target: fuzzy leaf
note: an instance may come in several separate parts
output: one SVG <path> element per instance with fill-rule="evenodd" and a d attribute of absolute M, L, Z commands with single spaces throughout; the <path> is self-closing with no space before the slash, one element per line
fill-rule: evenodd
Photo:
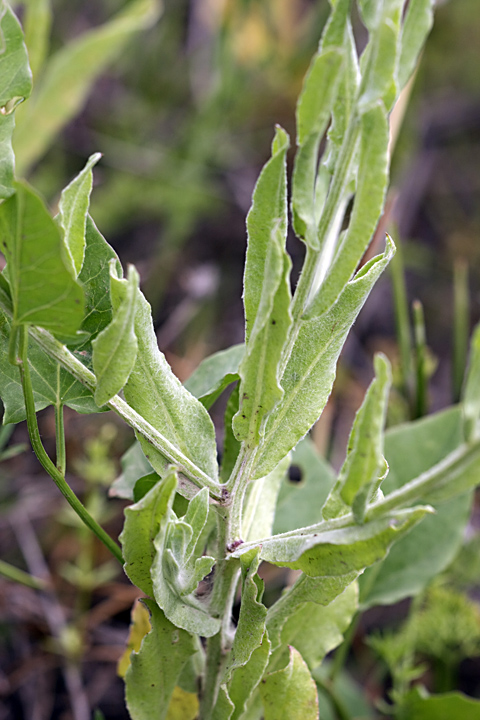
<path fill-rule="evenodd" d="M 409 0 L 401 35 L 401 46 L 398 70 L 398 77 L 400 90 L 404 87 L 416 66 L 421 49 L 433 23 L 433 12 L 434 0 Z"/>
<path fill-rule="evenodd" d="M 275 511 L 281 482 L 287 474 L 290 463 L 290 457 L 286 456 L 270 474 L 249 484 L 247 499 L 244 506 L 242 521 L 242 537 L 247 541 L 251 541 L 271 535 L 275 516 Z"/>
<path fill-rule="evenodd" d="M 125 522 L 123 530 L 119 538 L 123 546 L 124 568 L 126 573 L 134 585 L 140 588 L 145 594 L 153 596 L 153 588 L 151 576 L 151 569 L 156 550 L 154 541 L 161 527 L 165 529 L 170 519 L 170 515 L 177 482 L 175 470 L 171 469 L 168 475 L 148 492 L 138 503 L 125 508 Z"/>
<path fill-rule="evenodd" d="M 138 346 L 134 328 L 137 298 L 139 291 L 139 277 L 135 268 L 131 264 L 128 269 L 128 281 L 119 280 L 112 265 L 111 281 L 112 293 L 118 293 L 118 299 L 113 317 L 110 323 L 92 342 L 93 350 L 93 367 L 97 380 L 95 399 L 97 405 L 101 406 L 105 404 L 124 387 L 133 368 L 136 360 Z M 113 267 L 116 261 L 112 260 Z"/>
<path fill-rule="evenodd" d="M 305 662 L 298 651 L 294 647 L 289 647 L 290 656 L 288 665 L 283 669 L 266 676 L 260 686 L 260 692 L 264 709 L 264 720 L 283 720 L 287 718 L 291 720 L 318 720 L 318 702 L 316 686 Z"/>
<path fill-rule="evenodd" d="M 220 474 L 220 480 L 226 484 L 233 470 L 242 444 L 235 437 L 232 425 L 233 419 L 239 408 L 239 393 L 240 385 L 238 382 L 234 387 L 227 402 L 224 417 L 224 434 L 222 460 Z"/>
<path fill-rule="evenodd" d="M 135 441 L 123 455 L 120 460 L 122 469 L 122 473 L 118 477 L 113 483 L 110 490 L 110 495 L 130 500 L 134 500 L 134 489 L 136 481 L 152 472 L 152 467 L 146 458 L 138 441 Z"/>
<path fill-rule="evenodd" d="M 244 282 L 244 299 L 246 326 L 246 350 L 239 372 L 241 378 L 240 393 L 240 408 L 233 420 L 233 427 L 236 438 L 253 446 L 257 445 L 262 431 L 264 419 L 282 396 L 282 390 L 279 384 L 278 367 L 291 320 L 290 309 L 291 294 L 289 280 L 291 261 L 285 250 L 287 219 L 286 184 L 286 154 L 288 147 L 288 135 L 279 127 L 272 145 L 272 157 L 263 169 L 254 191 L 252 207 L 247 218 L 248 243 Z"/>
<path fill-rule="evenodd" d="M 32 88 L 32 79 L 22 29 L 15 15 L 5 0 L 0 0 L 0 109 L 3 116 L 10 114 L 19 102 L 29 96 Z"/>
<path fill-rule="evenodd" d="M 196 693 L 187 692 L 177 685 L 173 691 L 167 713 L 166 720 L 196 720 L 199 712 L 199 703 Z"/>
<path fill-rule="evenodd" d="M 81 109 L 94 82 L 108 64 L 114 60 L 131 37 L 136 33 L 151 26 L 159 17 L 160 5 L 156 0 L 136 0 L 130 3 L 110 21 L 85 33 L 57 52 L 49 61 L 15 132 L 14 141 L 18 172 L 22 175 L 26 174 L 33 163 L 41 157 L 64 125 L 70 121 Z"/>
<path fill-rule="evenodd" d="M 282 378 L 284 396 L 269 417 L 266 426 L 264 443 L 258 459 L 254 477 L 261 477 L 269 473 L 309 430 L 321 414 L 332 388 L 337 360 L 348 333 L 375 282 L 393 255 L 393 244 L 389 241 L 384 255 L 378 256 L 364 266 L 354 279 L 348 283 L 333 306 L 324 314 L 304 321 Z"/>
<path fill-rule="evenodd" d="M 248 662 L 244 666 L 236 667 L 228 686 L 228 694 L 235 707 L 231 720 L 239 720 L 244 717 L 245 706 L 259 684 L 264 674 L 268 664 L 270 653 L 270 643 L 266 634 L 264 634 L 261 645 L 254 650 Z"/>
<path fill-rule="evenodd" d="M 64 232 L 64 239 L 68 254 L 76 277 L 79 275 L 84 261 L 86 240 L 86 221 L 88 212 L 90 195 L 92 188 L 93 181 L 92 168 L 102 156 L 98 153 L 90 157 L 85 167 L 62 192 L 59 204 L 59 214 L 57 219 Z"/>
<path fill-rule="evenodd" d="M 120 677 L 124 678 L 130 665 L 130 658 L 132 651 L 139 652 L 143 638 L 151 631 L 150 616 L 147 608 L 144 603 L 137 599 L 134 603 L 131 613 L 131 620 L 129 629 L 129 633 L 125 650 L 120 659 L 117 666 L 117 673 Z"/>
<path fill-rule="evenodd" d="M 279 566 L 302 570 L 311 577 L 327 575 L 340 575 L 355 571 L 359 571 L 385 557 L 392 544 L 403 536 L 428 513 L 432 511 L 430 507 L 416 507 L 416 508 L 389 513 L 378 519 L 364 524 L 335 529 L 331 529 L 328 521 L 307 529 L 300 529 L 296 533 L 268 538 L 259 543 L 261 559 Z M 251 549 L 251 543 L 245 543 L 232 553 L 235 558 Z"/>
<path fill-rule="evenodd" d="M 183 630 L 172 625 L 153 601 L 149 599 L 142 600 L 150 611 L 152 629 L 144 638 L 139 652 L 131 654 L 131 664 L 125 677 L 126 689 L 126 703 L 132 720 L 165 720 L 177 680 L 186 662 L 197 650 L 194 638 Z"/>
<path fill-rule="evenodd" d="M 16 183 L 16 193 L 0 205 L 0 246 L 7 259 L 9 280 L 11 286 L 15 324 L 30 323 L 64 335 L 74 335 L 82 322 L 84 315 L 84 295 L 82 287 L 73 278 L 68 268 L 68 262 L 63 256 L 64 248 L 60 232 L 40 197 L 25 183 Z"/>
<path fill-rule="evenodd" d="M 207 409 L 211 406 L 227 386 L 239 378 L 238 372 L 239 366 L 245 354 L 245 347 L 242 343 L 231 347 L 229 349 L 217 352 L 203 360 L 197 368 L 184 384 L 184 387 L 193 395 L 200 400 Z"/>
<path fill-rule="evenodd" d="M 12 134 L 14 129 L 15 122 L 13 113 L 6 116 L 0 113 L 0 200 L 10 197 L 15 191 L 14 186 L 14 155 L 11 143 Z"/>
<path fill-rule="evenodd" d="M 368 389 L 361 407 L 357 413 L 352 429 L 348 445 L 347 456 L 336 483 L 322 512 L 325 519 L 330 519 L 347 513 L 352 509 L 357 522 L 363 522 L 367 505 L 374 497 L 385 474 L 385 462 L 383 456 L 383 435 L 391 376 L 389 361 L 382 355 L 376 355 L 375 360 L 375 378 Z"/>
<path fill-rule="evenodd" d="M 214 426 L 206 410 L 201 403 L 188 392 L 174 375 L 163 354 L 159 351 L 151 317 L 151 308 L 140 291 L 137 306 L 135 321 L 135 331 L 138 343 L 138 350 L 135 364 L 124 389 L 125 398 L 130 405 L 212 479 L 217 479 L 216 444 Z M 140 437 L 140 442 L 149 462 L 160 475 L 164 475 L 168 464 L 160 453 L 154 449 L 148 441 Z"/>
<path fill-rule="evenodd" d="M 172 511 L 169 522 L 160 525 L 154 541 L 156 555 L 151 570 L 153 593 L 158 604 L 164 611 L 167 617 L 177 626 L 208 638 L 218 632 L 222 621 L 209 615 L 207 599 L 202 600 L 194 595 L 199 582 L 210 572 L 214 563 L 214 558 L 207 556 L 197 557 L 195 551 L 199 539 L 207 521 L 209 496 L 205 487 L 190 502 L 185 517 L 178 520 Z"/>

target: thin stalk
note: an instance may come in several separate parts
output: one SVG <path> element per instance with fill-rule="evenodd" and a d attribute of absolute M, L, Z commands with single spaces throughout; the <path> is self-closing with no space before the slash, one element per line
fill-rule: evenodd
<path fill-rule="evenodd" d="M 427 356 L 426 349 L 426 342 L 425 323 L 423 307 L 419 300 L 413 302 L 413 312 L 414 332 L 416 356 L 416 395 L 415 418 L 420 418 L 426 415 L 428 410 L 428 390 L 426 360 Z"/>
<path fill-rule="evenodd" d="M 467 363 L 469 328 L 470 305 L 469 300 L 468 273 L 468 266 L 464 259 L 455 260 L 454 269 L 453 291 L 454 307 L 453 330 L 453 354 L 452 373 L 453 399 L 454 403 L 460 402 L 465 371 Z"/>
<path fill-rule="evenodd" d="M 63 404 L 58 402 L 55 406 L 55 419 L 56 441 L 56 464 L 57 468 L 63 476 L 65 476 L 66 470 L 66 451 L 65 440 L 64 417 L 64 411 Z M 57 367 L 57 379 L 58 391 L 60 385 L 61 369 L 60 364 Z M 60 397 L 60 391 L 57 392 L 57 397 Z"/>
<path fill-rule="evenodd" d="M 46 582 L 40 578 L 37 578 L 21 570 L 2 560 L 0 560 L 0 575 L 1 575 L 15 582 L 37 590 L 42 590 L 46 588 Z"/>
<path fill-rule="evenodd" d="M 361 614 L 358 611 L 354 616 L 349 626 L 344 634 L 344 639 L 340 646 L 336 650 L 331 667 L 330 678 L 331 682 L 333 683 L 343 669 L 345 665 L 350 650 L 360 621 Z"/>
<path fill-rule="evenodd" d="M 103 543 L 122 565 L 123 563 L 121 549 L 89 513 L 71 489 L 63 476 L 48 456 L 43 446 L 38 427 L 34 399 L 27 354 L 28 338 L 28 333 L 26 325 L 20 333 L 20 341 L 19 345 L 20 355 L 19 368 L 24 396 L 26 411 L 28 432 L 33 449 L 40 463 L 53 480 L 73 509 L 84 523 Z"/>
<path fill-rule="evenodd" d="M 255 460 L 258 448 L 250 449 L 243 442 L 233 470 L 227 484 L 227 488 L 229 495 L 229 499 L 226 541 L 226 547 L 231 548 L 233 544 L 241 540 L 242 528 L 243 509 L 245 494 L 252 475 L 252 470 Z"/>
<path fill-rule="evenodd" d="M 402 245 L 395 232 L 394 238 L 396 242 L 397 251 L 390 263 L 390 269 L 392 284 L 396 332 L 400 356 L 400 366 L 401 384 L 404 395 L 409 403 L 411 399 L 411 386 L 410 388 L 411 374 L 412 342 L 409 315 L 409 307 L 406 288 Z"/>

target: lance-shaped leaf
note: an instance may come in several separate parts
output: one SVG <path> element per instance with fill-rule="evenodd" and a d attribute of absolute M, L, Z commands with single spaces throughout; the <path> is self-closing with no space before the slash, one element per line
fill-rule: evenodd
<path fill-rule="evenodd" d="M 319 291 L 308 311 L 310 315 L 319 315 L 327 310 L 335 301 L 355 271 L 368 245 L 377 225 L 383 206 L 388 179 L 388 150 L 389 129 L 385 108 L 381 101 L 361 117 L 361 134 L 358 175 L 355 199 L 349 226 L 341 241 L 333 262 Z"/>
<path fill-rule="evenodd" d="M 246 326 L 246 352 L 239 371 L 241 379 L 240 392 L 240 408 L 233 421 L 234 433 L 238 440 L 247 442 L 251 446 L 258 444 L 265 416 L 270 412 L 282 395 L 278 374 L 278 367 L 291 320 L 290 309 L 291 295 L 289 281 L 291 263 L 285 249 L 287 215 L 286 192 L 286 154 L 288 147 L 288 135 L 278 127 L 272 147 L 272 157 L 262 170 L 253 195 L 253 203 L 247 219 L 248 243 L 244 282 L 244 299 Z"/>
<path fill-rule="evenodd" d="M 121 677 L 125 677 L 127 671 L 130 665 L 130 658 L 132 651 L 139 652 L 142 641 L 151 629 L 150 618 L 150 614 L 145 604 L 140 599 L 136 599 L 132 608 L 130 624 L 126 647 L 117 665 L 117 674 Z"/>
<path fill-rule="evenodd" d="M 311 608 L 314 604 L 323 607 L 328 606 L 352 584 L 358 576 L 358 572 L 354 571 L 345 575 L 310 577 L 302 573 L 293 585 L 285 591 L 278 601 L 269 608 L 267 616 L 267 631 L 272 644 L 272 650 L 276 650 L 282 643 L 282 634 L 283 628 L 288 619 L 293 616 L 302 608 L 307 607 Z"/>
<path fill-rule="evenodd" d="M 100 406 L 105 404 L 124 387 L 133 368 L 137 354 L 137 340 L 134 327 L 137 300 L 139 289 L 139 277 L 135 268 L 131 264 L 128 269 L 128 281 L 119 280 L 115 272 L 115 260 L 111 260 L 111 289 L 115 310 L 111 323 L 93 340 L 93 367 L 97 380 L 97 385 L 95 393 L 95 401 Z"/>
<path fill-rule="evenodd" d="M 64 231 L 64 240 L 70 260 L 76 277 L 79 275 L 84 261 L 86 241 L 86 223 L 90 197 L 93 181 L 92 168 L 102 156 L 98 153 L 90 157 L 85 167 L 62 192 L 59 204 L 59 213 L 57 220 Z"/>
<path fill-rule="evenodd" d="M 151 570 L 154 597 L 172 623 L 191 632 L 207 637 L 214 635 L 220 628 L 221 620 L 210 615 L 208 609 L 208 597 L 203 599 L 195 595 L 198 584 L 212 570 L 215 560 L 208 556 L 197 556 L 196 551 L 197 545 L 207 521 L 209 497 L 207 488 L 203 488 L 190 502 L 185 516 L 178 520 L 172 511 L 170 515 L 170 522 L 161 524 L 154 540 L 156 555 Z"/>
<path fill-rule="evenodd" d="M 421 49 L 433 23 L 433 12 L 434 0 L 411 0 L 409 1 L 401 33 L 401 47 L 398 68 L 398 79 L 400 90 L 404 87 L 416 66 Z"/>
<path fill-rule="evenodd" d="M 94 82 L 109 63 L 119 54 L 126 43 L 135 33 L 150 26 L 157 20 L 161 7 L 157 0 L 135 0 L 109 22 L 84 34 L 56 53 L 49 62 L 18 125 L 14 138 L 18 172 L 22 175 L 26 173 L 33 163 L 42 156 L 62 127 L 78 113 L 85 101 L 88 93 Z"/>
<path fill-rule="evenodd" d="M 224 434 L 222 460 L 220 474 L 220 478 L 222 482 L 227 482 L 233 470 L 242 444 L 236 439 L 233 429 L 233 419 L 239 408 L 240 399 L 239 394 L 240 384 L 237 383 L 228 399 L 224 417 Z"/>
<path fill-rule="evenodd" d="M 53 17 L 53 13 L 51 5 L 51 0 L 35 0 L 35 2 L 28 2 L 24 8 L 24 12 L 22 20 L 25 34 L 25 40 L 28 50 L 29 61 L 33 76 L 36 78 L 42 67 L 48 52 L 51 25 Z"/>
<path fill-rule="evenodd" d="M 261 541 L 260 558 L 273 564 L 301 570 L 311 577 L 317 577 L 327 575 L 342 575 L 354 571 L 359 571 L 385 557 L 392 544 L 408 532 L 429 512 L 433 512 L 432 507 L 420 507 L 388 513 L 378 519 L 364 524 L 331 529 L 330 521 L 285 535 L 275 536 Z M 250 550 L 251 544 L 247 542 L 232 553 L 235 558 Z"/>
<path fill-rule="evenodd" d="M 281 482 L 287 474 L 290 463 L 290 457 L 286 456 L 268 476 L 259 479 L 254 483 L 250 483 L 246 500 L 244 504 L 244 510 L 242 520 L 242 538 L 247 541 L 251 541 L 271 535 L 275 516 L 275 511 Z"/>
<path fill-rule="evenodd" d="M 354 421 L 348 445 L 347 456 L 336 483 L 323 509 L 323 518 L 328 519 L 345 514 L 352 509 L 357 522 L 363 522 L 368 502 L 372 501 L 385 474 L 385 462 L 383 456 L 383 434 L 391 375 L 388 360 L 382 355 L 376 355 L 375 360 L 375 370 L 376 376 L 369 388 Z"/>
<path fill-rule="evenodd" d="M 245 347 L 242 343 L 231 347 L 226 350 L 217 352 L 203 360 L 198 367 L 192 374 L 184 384 L 188 391 L 202 402 L 207 409 L 211 406 L 227 386 L 239 379 L 238 370 L 245 353 Z"/>
<path fill-rule="evenodd" d="M 226 686 L 220 686 L 216 702 L 211 714 L 212 720 L 231 720 L 235 707 L 229 696 Z"/>
<path fill-rule="evenodd" d="M 130 405 L 212 479 L 217 479 L 216 444 L 214 426 L 204 406 L 182 386 L 180 382 L 174 375 L 163 354 L 159 351 L 153 325 L 150 306 L 140 291 L 138 300 L 135 321 L 135 331 L 138 343 L 138 350 L 135 364 L 124 389 L 125 398 Z M 139 438 L 143 449 L 153 467 L 162 477 L 165 473 L 167 462 L 143 437 Z"/>
<path fill-rule="evenodd" d="M 194 639 L 189 633 L 171 624 L 153 600 L 143 599 L 151 614 L 150 620 L 152 629 L 144 638 L 139 652 L 133 652 L 131 656 L 131 664 L 126 674 L 126 702 L 132 720 L 165 720 L 177 680 L 186 662 L 198 650 Z"/>
<path fill-rule="evenodd" d="M 230 720 L 239 720 L 244 717 L 244 713 L 247 703 L 250 699 L 258 686 L 263 677 L 268 665 L 270 654 L 270 643 L 266 633 L 263 637 L 261 645 L 255 649 L 246 665 L 238 667 L 234 670 L 232 677 L 228 685 L 228 694 L 235 708 Z"/>
<path fill-rule="evenodd" d="M 390 109 L 398 93 L 396 74 L 399 50 L 399 38 L 404 0 L 384 0 L 378 3 L 374 11 L 369 3 L 365 4 L 364 20 L 369 31 L 369 42 L 361 58 L 362 79 L 358 106 L 361 113 L 367 110 L 379 100 L 383 100 L 387 108 Z"/>
<path fill-rule="evenodd" d="M 473 440 L 475 436 L 476 426 L 480 416 L 480 324 L 474 331 L 471 342 L 468 366 L 462 400 L 464 434 L 467 441 Z"/>
<path fill-rule="evenodd" d="M 150 570 L 155 556 L 154 540 L 161 527 L 165 528 L 170 520 L 171 508 L 176 489 L 177 481 L 175 470 L 171 468 L 169 474 L 146 494 L 139 502 L 125 509 L 125 522 L 123 530 L 119 538 L 123 546 L 124 568 L 126 573 L 133 583 L 148 595 L 154 596 Z"/>
<path fill-rule="evenodd" d="M 264 709 L 264 720 L 283 720 L 287 718 L 291 720 L 318 720 L 318 701 L 316 685 L 305 662 L 299 652 L 295 648 L 289 647 L 290 655 L 288 665 L 283 669 L 266 676 L 260 686 L 260 692 Z"/>
<path fill-rule="evenodd" d="M 306 320 L 302 324 L 282 379 L 284 395 L 281 401 L 272 412 L 266 424 L 265 437 L 255 470 L 255 477 L 267 476 L 310 429 L 321 414 L 332 388 L 337 360 L 348 333 L 375 282 L 393 255 L 394 247 L 388 240 L 385 254 L 370 261 L 344 288 L 335 304 L 323 315 Z"/>
<path fill-rule="evenodd" d="M 31 323 L 64 335 L 74 335 L 84 318 L 84 295 L 82 287 L 76 282 L 69 270 L 59 229 L 39 196 L 26 184 L 15 183 L 16 193 L 0 205 L 0 246 L 6 257 L 13 302 L 14 324 Z"/>
<path fill-rule="evenodd" d="M 312 670 L 320 664 L 328 653 L 340 645 L 343 640 L 343 635 L 349 626 L 358 607 L 358 584 L 353 582 L 327 606 L 311 603 L 307 603 L 299 607 L 287 620 L 283 627 L 281 636 L 282 644 L 294 646 L 301 654 L 307 665 Z"/>
<path fill-rule="evenodd" d="M 14 127 L 14 114 L 4 115 L 0 113 L 0 200 L 10 197 L 15 191 L 14 186 L 14 155 L 11 143 L 11 140 Z"/>
<path fill-rule="evenodd" d="M 166 718 L 166 720 L 195 720 L 198 718 L 199 710 L 199 703 L 197 694 L 183 690 L 178 684 L 174 689 L 171 697 Z"/>

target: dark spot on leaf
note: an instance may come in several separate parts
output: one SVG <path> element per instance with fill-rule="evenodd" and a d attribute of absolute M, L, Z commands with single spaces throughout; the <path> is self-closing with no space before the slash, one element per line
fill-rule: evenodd
<path fill-rule="evenodd" d="M 271 323 L 272 325 L 276 325 L 276 320 L 272 320 Z"/>
<path fill-rule="evenodd" d="M 294 484 L 297 484 L 301 482 L 303 478 L 303 474 L 302 470 L 300 466 L 295 464 L 292 464 L 289 469 L 288 474 L 289 481 Z"/>
<path fill-rule="evenodd" d="M 249 399 L 249 395 L 247 393 L 243 393 L 243 398 L 244 400 L 248 400 Z"/>
<path fill-rule="evenodd" d="M 244 414 L 242 414 L 242 418 L 245 419 L 246 419 L 246 415 Z"/>

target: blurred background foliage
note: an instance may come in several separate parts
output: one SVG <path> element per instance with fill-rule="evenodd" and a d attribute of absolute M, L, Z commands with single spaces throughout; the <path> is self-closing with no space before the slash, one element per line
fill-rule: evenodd
<path fill-rule="evenodd" d="M 328 0 L 164 0 L 162 11 L 156 0 L 29 0 L 13 3 L 24 22 L 32 56 L 36 95 L 19 111 L 16 141 L 19 174 L 28 177 L 55 209 L 61 190 L 95 151 L 104 155 L 96 170 L 91 214 L 124 263 L 135 262 L 141 274 L 143 288 L 153 307 L 159 343 L 180 378 L 185 379 L 205 355 L 243 340 L 241 285 L 246 238 L 245 222 L 256 177 L 269 154 L 274 124 L 279 122 L 294 138 L 294 104 L 329 10 Z M 372 352 L 382 349 L 394 363 L 395 381 L 389 416 L 391 424 L 447 406 L 457 397 L 465 363 L 466 338 L 480 315 L 480 73 L 478 0 L 438 2 L 435 24 L 409 97 L 404 98 L 406 111 L 393 155 L 392 190 L 383 229 L 394 233 L 402 248 L 392 272 L 381 278 L 354 328 L 342 356 L 335 391 L 312 435 L 318 450 L 339 467 L 353 418 L 372 374 Z M 124 717 L 121 683 L 115 679 L 115 663 L 122 651 L 129 609 L 137 592 L 113 574 L 108 560 L 65 511 L 48 520 L 61 502 L 29 452 L 24 453 L 25 429 L 1 434 L 0 537 L 6 560 L 47 581 L 53 613 L 39 607 L 32 589 L 0 580 L 0 719 L 90 718 L 89 708 L 100 704 L 107 720 Z M 478 511 L 473 513 L 469 544 L 463 552 L 453 598 L 441 587 L 428 591 L 412 610 L 412 619 L 391 630 L 408 613 L 404 605 L 387 615 L 370 610 L 353 640 L 349 664 L 375 701 L 387 697 L 388 677 L 361 638 L 378 624 L 388 629 L 370 643 L 389 670 L 394 691 L 424 671 L 423 659 L 433 657 L 445 689 L 478 648 L 463 641 L 464 635 L 480 636 L 477 610 L 471 609 L 455 667 L 442 668 L 442 649 L 428 649 L 428 627 L 436 627 L 439 608 L 469 602 L 478 589 L 478 574 L 465 580 L 466 558 L 477 538 Z M 66 415 L 70 481 L 114 535 L 120 530 L 122 502 L 105 499 L 105 487 L 119 471 L 119 458 L 131 441 L 131 435 L 107 415 L 86 419 Z M 288 241 L 296 276 L 302 264 L 303 246 L 292 235 Z M 108 53 L 95 50 L 96 34 L 109 31 L 115 29 Z M 53 420 L 46 411 L 41 420 L 45 442 L 54 437 Z M 465 689 L 479 695 L 469 665 Z M 88 65 L 91 83 L 79 89 L 76 84 Z M 77 95 L 68 113 L 58 109 L 67 96 Z M 426 630 L 416 644 L 411 640 L 414 623 Z M 361 707 L 358 692 L 348 684 L 353 706 Z M 357 17 L 357 36 L 360 47 L 365 34 Z M 415 323 L 410 304 L 418 298 Z M 221 400 L 213 415 L 224 415 Z M 338 683 L 350 683 L 340 672 Z"/>

